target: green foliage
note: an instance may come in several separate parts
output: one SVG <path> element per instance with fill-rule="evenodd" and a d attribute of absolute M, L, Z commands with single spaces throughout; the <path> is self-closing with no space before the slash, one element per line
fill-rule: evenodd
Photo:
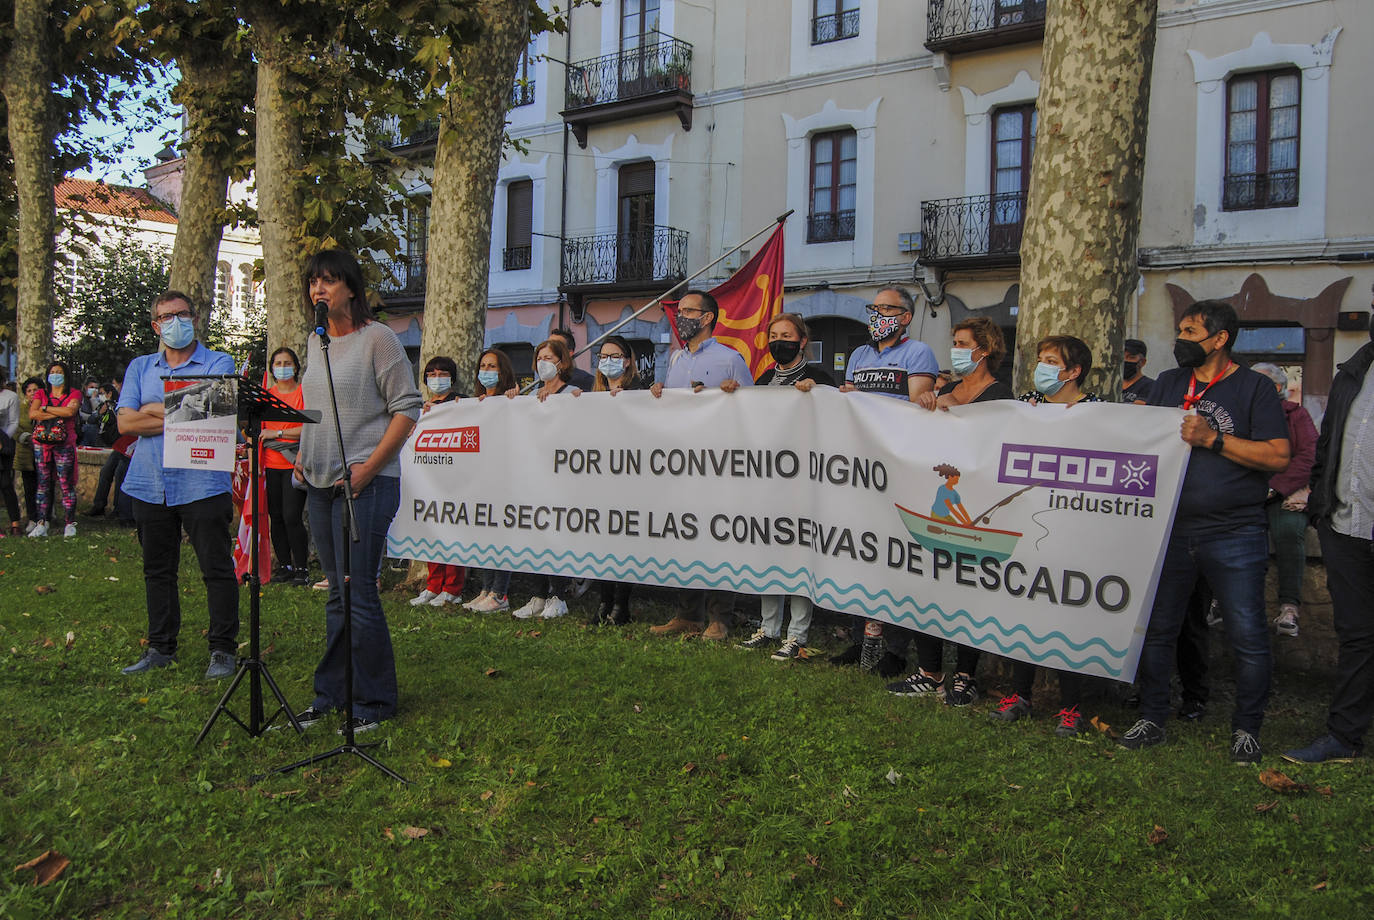
<path fill-rule="evenodd" d="M 722 645 L 650 637 L 646 624 L 666 618 L 668 592 L 636 588 L 637 622 L 623 629 L 592 629 L 579 622 L 595 604 L 590 595 L 574 602 L 574 615 L 550 623 L 409 606 L 402 590 L 385 591 L 402 697 L 399 717 L 361 740 L 382 742 L 370 752 L 413 782 L 402 787 L 349 756 L 253 783 L 249 777 L 337 745 L 332 724 L 252 738 L 223 716 L 198 748 L 191 743 L 224 689 L 203 680 L 205 593 L 191 552 L 181 553 L 182 628 L 178 667 L 130 679 L 117 671 L 136 657 L 145 622 L 139 548 L 129 533 L 83 523 L 77 539 L 3 540 L 0 690 L 7 728 L 0 736 L 0 831 L 11 867 L 53 848 L 72 862 L 58 881 L 38 889 L 24 872 L 0 874 L 0 916 L 19 918 L 263 917 L 648 918 L 907 918 L 1366 917 L 1374 889 L 1371 764 L 1285 769 L 1294 779 L 1333 790 L 1281 797 L 1228 761 L 1224 702 L 1199 726 L 1170 725 L 1171 744 L 1140 755 L 1117 751 L 1106 738 L 1055 739 L 1047 706 L 1011 726 L 987 719 L 987 700 L 965 711 L 885 694 L 880 680 L 814 660 L 785 664 Z M 296 708 L 306 705 L 323 639 L 322 594 L 273 584 L 263 587 L 263 643 L 271 673 Z M 1326 682 L 1292 673 L 1277 690 L 1264 731 L 1270 751 L 1307 738 L 1323 722 Z M 1102 702 L 1096 712 L 1119 726 L 1134 716 Z M 512 594 L 521 601 L 538 580 L 519 575 Z M 248 688 L 242 686 L 229 705 L 246 719 Z"/>
<path fill-rule="evenodd" d="M 58 332 L 55 356 L 69 363 L 81 378 L 91 376 L 104 380 L 122 372 L 133 357 L 155 351 L 159 342 L 151 326 L 150 307 L 155 297 L 167 289 L 168 253 L 123 237 L 119 242 L 105 247 L 86 249 L 78 271 L 81 284 L 78 293 L 59 289 L 55 326 Z"/>
<path fill-rule="evenodd" d="M 213 311 L 205 338 L 207 347 L 228 353 L 234 357 L 236 366 L 241 367 L 248 361 L 248 377 L 259 380 L 266 367 L 267 337 L 267 321 L 266 310 L 255 305 L 249 308 L 246 324 L 239 325 L 231 321 L 231 315 L 227 309 L 219 308 Z"/>

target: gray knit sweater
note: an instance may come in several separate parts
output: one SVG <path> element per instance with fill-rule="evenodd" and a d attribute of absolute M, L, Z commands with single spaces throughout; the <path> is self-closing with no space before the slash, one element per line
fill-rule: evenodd
<path fill-rule="evenodd" d="M 347 335 L 331 338 L 329 351 L 343 437 L 349 465 L 364 462 L 379 443 L 394 414 L 418 419 L 423 402 L 414 382 L 413 369 L 396 334 L 383 323 L 373 321 Z M 298 462 L 309 485 L 326 489 L 343 476 L 329 399 L 328 379 L 318 336 L 311 335 L 307 347 L 306 367 L 302 380 L 305 407 L 322 411 L 321 423 L 303 425 Z M 399 476 L 401 468 L 395 457 L 377 475 Z"/>

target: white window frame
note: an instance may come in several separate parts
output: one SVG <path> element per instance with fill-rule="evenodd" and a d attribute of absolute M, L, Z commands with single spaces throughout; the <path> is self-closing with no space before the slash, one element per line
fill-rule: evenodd
<path fill-rule="evenodd" d="M 787 149 L 787 204 L 796 214 L 787 221 L 785 234 L 789 272 L 850 268 L 874 264 L 873 240 L 875 213 L 876 136 L 877 111 L 882 101 L 881 96 L 874 99 L 863 109 L 839 109 L 832 98 L 827 100 L 820 111 L 804 117 L 782 113 Z M 811 137 L 816 134 L 851 128 L 856 136 L 855 234 L 853 240 L 807 244 L 806 239 L 806 216 L 809 212 Z"/>

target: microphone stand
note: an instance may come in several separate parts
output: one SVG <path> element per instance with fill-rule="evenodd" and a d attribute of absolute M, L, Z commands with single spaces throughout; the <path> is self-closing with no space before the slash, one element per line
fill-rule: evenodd
<path fill-rule="evenodd" d="M 341 534 L 343 539 L 341 596 L 343 611 L 342 643 L 344 648 L 345 692 L 343 743 L 334 748 L 254 777 L 254 781 L 270 776 L 285 773 L 339 756 L 353 754 L 386 775 L 408 785 L 408 780 L 367 753 L 365 749 L 377 746 L 380 742 L 358 744 L 355 739 L 353 689 L 354 685 L 351 590 L 351 544 L 359 542 L 350 472 L 342 431 L 329 350 L 330 341 L 327 330 L 327 307 L 321 302 L 316 304 L 316 333 L 321 346 L 337 443 L 343 468 L 343 493 L 345 505 Z M 369 578 L 376 578 L 375 573 L 364 573 Z"/>

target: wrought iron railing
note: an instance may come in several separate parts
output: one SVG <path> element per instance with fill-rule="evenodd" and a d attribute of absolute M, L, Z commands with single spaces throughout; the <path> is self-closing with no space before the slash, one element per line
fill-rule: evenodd
<path fill-rule="evenodd" d="M 400 127 L 399 119 L 383 126 L 384 136 L 384 143 L 389 147 L 404 147 L 433 142 L 437 139 L 439 126 L 438 119 L 425 121 L 421 123 L 408 133 L 403 133 Z"/>
<path fill-rule="evenodd" d="M 424 294 L 426 287 L 426 278 L 427 260 L 423 255 L 395 260 L 379 260 L 375 263 L 381 271 L 381 279 L 377 292 L 383 296 L 403 294 Z"/>
<path fill-rule="evenodd" d="M 999 32 L 1021 34 L 1042 31 L 1046 13 L 1046 0 L 929 0 L 928 13 L 927 45 L 949 42 L 974 36 L 994 37 Z"/>
<path fill-rule="evenodd" d="M 679 280 L 686 276 L 687 266 L 688 232 L 670 227 L 654 226 L 639 230 L 568 238 L 564 243 L 564 264 L 561 283 L 565 286 L 605 285 L 638 282 L 654 282 Z"/>
<path fill-rule="evenodd" d="M 676 90 L 690 91 L 691 79 L 692 45 L 677 39 L 670 39 L 657 43 L 576 63 L 567 68 L 566 105 L 569 110 Z"/>
<path fill-rule="evenodd" d="M 1225 177 L 1223 195 L 1223 210 L 1239 210 L 1297 206 L 1298 202 L 1298 170 L 1293 169 L 1254 174 L 1233 174 Z"/>
<path fill-rule="evenodd" d="M 955 261 L 995 261 L 1014 263 L 1018 258 L 1025 217 L 1026 192 L 1013 192 L 929 201 L 922 203 L 922 234 L 921 261 L 931 264 Z"/>
<path fill-rule="evenodd" d="M 814 243 L 853 240 L 855 236 L 855 210 L 844 210 L 843 211 L 814 214 L 807 217 L 807 243 Z"/>
<path fill-rule="evenodd" d="M 531 105 L 535 102 L 535 80 L 517 80 L 512 89 L 510 107 L 514 108 Z"/>
<path fill-rule="evenodd" d="M 525 270 L 530 268 L 532 263 L 532 247 L 527 245 L 522 247 L 508 247 L 503 250 L 503 271 Z"/>
<path fill-rule="evenodd" d="M 859 34 L 860 10 L 856 8 L 833 14 L 817 16 L 812 19 L 811 44 L 816 45 L 854 37 Z"/>

